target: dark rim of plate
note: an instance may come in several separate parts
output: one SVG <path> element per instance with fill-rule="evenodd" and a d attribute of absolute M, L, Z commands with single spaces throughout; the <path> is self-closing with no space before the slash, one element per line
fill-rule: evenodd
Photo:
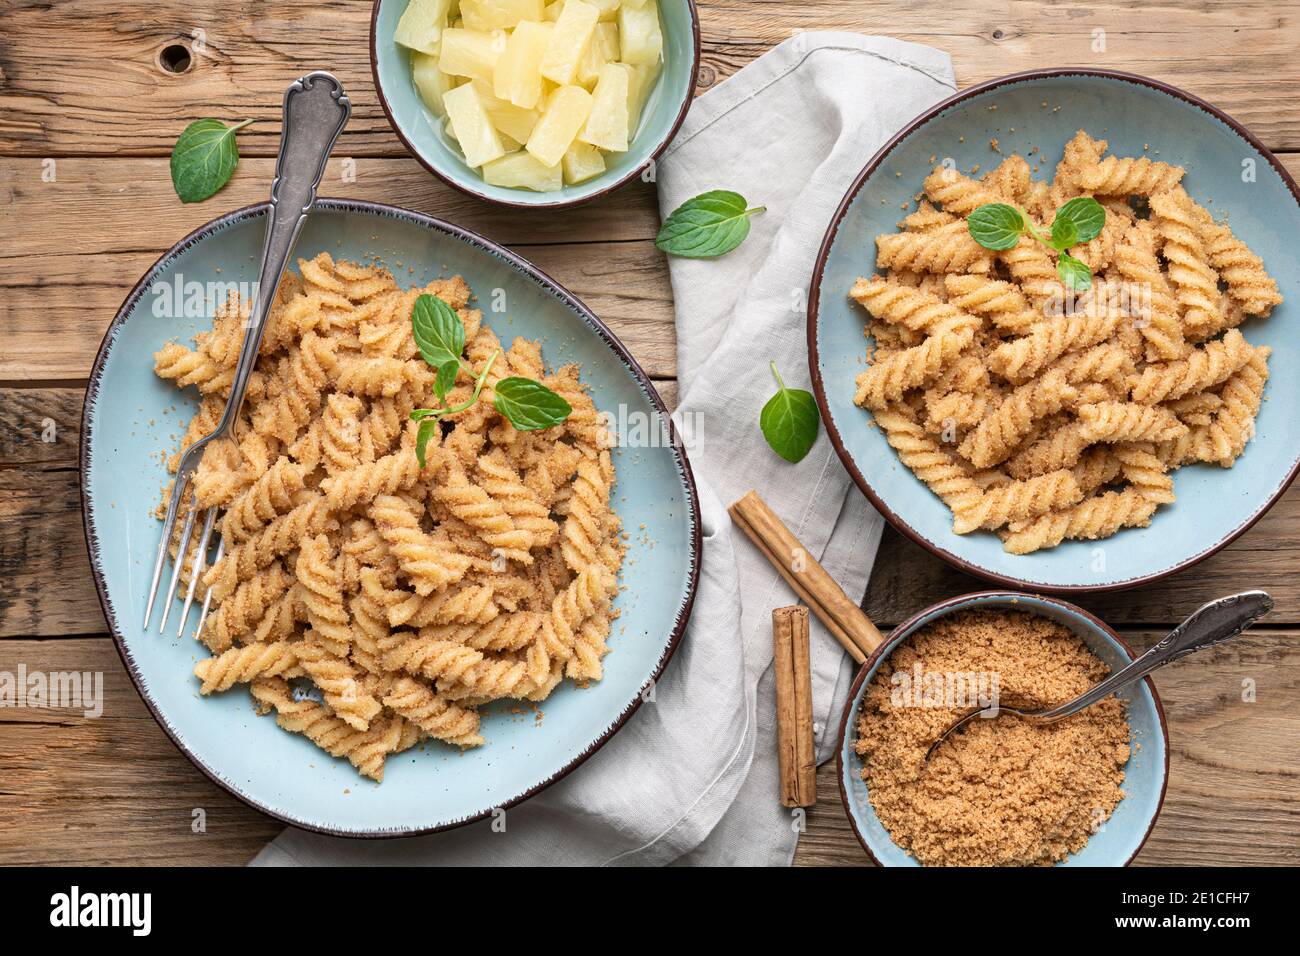
<path fill-rule="evenodd" d="M 1236 529 L 1193 556 L 1163 570 L 1110 583 L 1057 585 L 998 573 L 967 560 L 923 536 L 896 513 L 874 489 L 845 446 L 829 408 L 819 365 L 818 317 L 824 270 L 843 221 L 866 182 L 897 146 L 925 124 L 958 103 L 1005 86 L 1040 79 L 1077 76 L 1105 78 L 1148 87 L 1199 108 L 1240 136 L 1272 166 L 1300 206 L 1300 187 L 1277 159 L 1248 129 L 1208 102 L 1161 81 L 1122 71 L 1076 68 L 1028 70 L 981 83 L 946 99 L 913 119 L 875 154 L 854 181 L 831 220 L 818 253 L 812 275 L 807 310 L 807 339 L 811 380 L 823 422 L 835 450 L 857 486 L 895 529 L 930 553 L 959 570 L 997 584 L 1063 595 L 1124 590 L 1163 579 L 1186 569 L 1216 553 L 1251 528 L 1280 499 L 1300 471 L 1300 456 L 1270 497 Z"/>
<path fill-rule="evenodd" d="M 692 612 L 697 587 L 702 539 L 698 495 L 690 464 L 673 421 L 648 376 L 613 332 L 573 294 L 528 261 L 473 232 L 421 213 L 382 203 L 323 198 L 316 201 L 316 210 L 334 213 L 359 213 L 403 220 L 450 236 L 503 260 L 565 304 L 603 341 L 633 376 L 667 427 L 679 477 L 689 505 L 690 545 L 687 587 L 664 650 L 647 680 L 609 726 L 578 755 L 546 779 L 520 793 L 466 817 L 432 826 L 370 830 L 343 830 L 313 823 L 263 804 L 201 761 L 186 745 L 152 699 L 127 648 L 105 583 L 88 484 L 88 473 L 94 441 L 91 413 L 98 398 L 104 366 L 119 331 L 157 274 L 181 254 L 222 229 L 261 217 L 269 206 L 266 202 L 243 207 L 208 222 L 175 244 L 153 264 L 131 290 L 106 331 L 91 371 L 82 412 L 79 457 L 79 485 L 84 529 L 98 598 L 119 654 L 141 698 L 163 731 L 205 776 L 246 804 L 288 825 L 329 835 L 360 838 L 389 838 L 427 834 L 453 829 L 487 817 L 496 809 L 506 809 L 527 799 L 573 772 L 612 737 L 640 707 L 646 690 L 658 680 L 678 647 Z"/>
<path fill-rule="evenodd" d="M 377 25 L 381 4 L 387 0 L 374 0 L 371 21 L 369 43 L 371 68 L 374 85 L 382 109 L 393 131 L 412 157 L 430 173 L 460 193 L 484 201 L 516 209 L 553 210 L 577 207 L 613 193 L 651 166 L 671 143 L 683 123 L 696 93 L 701 56 L 701 41 L 698 12 L 695 0 L 684 0 L 688 7 L 692 36 L 692 61 L 688 88 L 672 124 L 665 137 L 654 148 L 645 161 L 608 186 L 576 198 L 552 201 L 518 202 L 502 198 L 471 188 L 438 169 L 403 132 L 391 108 L 379 74 Z"/>
<path fill-rule="evenodd" d="M 873 654 L 860 666 L 850 689 L 840 720 L 836 748 L 837 780 L 844 811 L 855 836 L 873 863 L 879 866 L 886 866 L 874 853 L 857 824 L 846 779 L 845 749 L 853 717 L 860 703 L 859 696 L 868 675 L 881 659 L 887 656 L 918 628 L 918 624 L 925 618 L 937 618 L 987 599 L 1002 599 L 1011 604 L 1032 599 L 1056 606 L 1087 621 L 1100 633 L 1114 641 L 1132 662 L 1137 656 L 1129 645 L 1108 625 L 1084 609 L 1066 601 L 1046 595 L 1004 591 L 984 591 L 963 594 L 929 606 L 895 627 Z M 1169 755 L 1170 743 L 1165 713 L 1155 685 L 1149 676 L 1142 680 L 1152 696 L 1163 741 L 1163 763 L 1161 788 L 1152 817 L 1142 838 L 1123 865 L 1130 865 L 1149 839 L 1161 812 L 1169 781 L 1170 763 Z M 1034 609 L 1027 606 L 1019 609 L 1029 613 L 1036 613 Z"/>

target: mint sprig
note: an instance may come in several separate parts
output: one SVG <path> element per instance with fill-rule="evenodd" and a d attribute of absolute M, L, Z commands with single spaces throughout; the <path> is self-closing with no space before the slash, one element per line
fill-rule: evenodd
<path fill-rule="evenodd" d="M 441 407 L 434 409 L 422 408 L 413 410 L 409 415 L 412 420 L 421 421 L 432 418 L 436 419 L 459 413 L 469 409 L 476 403 L 481 393 L 487 375 L 501 350 L 497 349 L 492 354 L 476 378 L 472 397 L 466 402 L 453 406 L 447 406 L 445 402 L 445 393 L 438 396 L 442 402 Z M 443 369 L 439 369 L 439 378 L 441 378 Z M 437 382 L 435 382 L 435 392 L 437 388 Z"/>
<path fill-rule="evenodd" d="M 779 456 L 792 463 L 797 463 L 805 457 L 817 439 L 819 431 L 820 417 L 814 397 L 808 391 L 786 388 L 774 361 L 769 364 L 779 389 L 764 406 L 760 414 L 760 427 L 769 445 Z"/>
<path fill-rule="evenodd" d="M 967 221 L 969 234 L 980 246 L 997 251 L 1009 249 L 1017 243 L 1022 235 L 1027 235 L 1059 252 L 1057 270 L 1063 284 L 1075 291 L 1085 291 L 1091 284 L 1092 274 L 1087 264 L 1068 252 L 1073 245 L 1090 242 L 1100 233 L 1105 223 L 1105 209 L 1093 197 L 1076 197 L 1063 204 L 1056 212 L 1049 234 L 1045 235 L 1029 218 L 1014 206 L 1001 203 L 981 205 L 972 212 Z"/>
<path fill-rule="evenodd" d="M 456 405 L 447 405 L 447 398 L 462 367 L 466 367 L 460 357 L 466 343 L 463 323 L 451 306 L 437 296 L 422 294 L 416 300 L 412 313 L 413 335 L 422 358 L 437 371 L 433 387 L 439 403 L 438 407 L 413 409 L 410 419 L 421 422 L 417 432 L 416 455 L 421 469 L 426 465 L 426 448 L 443 419 L 467 410 L 477 404 L 489 372 L 501 352 L 498 347 L 476 375 L 471 399 Z M 573 409 L 564 398 L 540 383 L 524 377 L 512 376 L 500 380 L 495 387 L 494 407 L 519 431 L 531 431 L 558 425 L 567 419 Z"/>

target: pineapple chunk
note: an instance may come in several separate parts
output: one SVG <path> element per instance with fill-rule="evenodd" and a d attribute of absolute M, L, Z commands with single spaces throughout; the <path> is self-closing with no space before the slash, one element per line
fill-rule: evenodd
<path fill-rule="evenodd" d="M 438 117 L 444 117 L 446 112 L 443 102 L 443 95 L 454 86 L 454 79 L 441 71 L 436 57 L 413 51 L 411 57 L 414 84 L 423 102 Z"/>
<path fill-rule="evenodd" d="M 498 98 L 508 101 L 517 107 L 531 109 L 537 106 L 542 94 L 542 80 L 540 65 L 554 28 L 552 24 L 521 21 L 507 40 L 505 49 L 496 64 L 492 89 Z"/>
<path fill-rule="evenodd" d="M 646 0 L 645 4 L 638 9 L 625 4 L 619 7 L 618 20 L 622 62 L 637 65 L 657 63 L 661 57 L 663 41 L 658 16 L 658 8 L 655 0 Z"/>
<path fill-rule="evenodd" d="M 448 91 L 444 96 L 444 103 L 458 142 L 468 165 L 477 167 L 505 155 L 505 149 L 493 125 L 475 84 L 468 83 Z"/>
<path fill-rule="evenodd" d="M 541 192 L 557 191 L 563 187 L 563 175 L 560 165 L 545 165 L 527 151 L 510 153 L 484 165 L 482 172 L 485 182 L 492 185 L 515 188 L 525 188 Z"/>
<path fill-rule="evenodd" d="M 522 20 L 541 21 L 544 8 L 544 0 L 462 0 L 461 11 L 467 28 L 488 32 L 498 29 L 509 29 L 515 27 Z"/>
<path fill-rule="evenodd" d="M 400 45 L 427 55 L 437 55 L 440 37 L 447 20 L 452 0 L 410 0 L 399 21 L 394 34 L 394 40 Z"/>
<path fill-rule="evenodd" d="M 489 116 L 500 134 L 508 136 L 522 144 L 527 142 L 541 115 L 540 111 L 521 108 L 500 100 L 498 105 L 488 109 Z"/>
<path fill-rule="evenodd" d="M 596 34 L 591 39 L 579 63 L 575 78 L 578 83 L 591 91 L 599 77 L 601 68 L 605 65 L 606 60 Z M 603 24 L 597 24 L 598 28 Z"/>
<path fill-rule="evenodd" d="M 526 142 L 541 115 L 540 110 L 519 108 L 506 100 L 496 97 L 491 87 L 479 80 L 471 81 L 477 88 L 480 100 L 492 123 L 499 133 L 521 142 Z"/>
<path fill-rule="evenodd" d="M 617 62 L 621 55 L 618 26 L 613 22 L 598 22 L 593 41 L 593 45 L 598 46 L 606 62 Z"/>
<path fill-rule="evenodd" d="M 635 136 L 638 129 L 642 112 L 660 72 L 660 63 L 645 65 L 629 66 L 629 134 Z"/>
<path fill-rule="evenodd" d="M 541 74 L 562 86 L 572 84 L 576 77 L 578 65 L 592 39 L 599 12 L 597 8 L 584 0 L 567 0 L 556 23 L 540 68 Z"/>
<path fill-rule="evenodd" d="M 605 172 L 606 166 L 599 149 L 576 140 L 563 156 L 561 164 L 564 182 L 571 185 L 582 183 Z"/>
<path fill-rule="evenodd" d="M 528 139 L 525 149 L 547 166 L 556 166 L 583 127 L 591 111 L 593 97 L 582 86 L 560 86 L 549 99 L 546 109 Z M 570 0 L 571 4 L 582 0 Z"/>
<path fill-rule="evenodd" d="M 564 5 L 564 0 L 554 0 L 554 2 L 547 4 L 544 10 L 543 20 L 553 22 L 558 20 L 561 11 Z"/>
<path fill-rule="evenodd" d="M 443 31 L 438 67 L 445 73 L 455 76 L 463 76 L 492 83 L 495 65 L 501 54 L 503 44 L 498 43 L 496 38 L 488 33 L 459 28 L 449 28 Z"/>
<path fill-rule="evenodd" d="M 607 64 L 602 68 L 594 91 L 591 109 L 586 125 L 579 138 L 583 142 L 612 152 L 625 152 L 628 148 L 629 132 L 629 67 L 620 63 Z"/>

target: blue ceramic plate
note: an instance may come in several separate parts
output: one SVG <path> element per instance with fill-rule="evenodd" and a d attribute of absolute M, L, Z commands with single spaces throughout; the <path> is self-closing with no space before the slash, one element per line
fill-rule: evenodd
<path fill-rule="evenodd" d="M 814 388 L 833 444 L 861 489 L 897 529 L 949 563 L 994 582 L 1056 592 L 1107 590 L 1134 586 L 1173 573 L 1209 556 L 1249 528 L 1282 494 L 1300 466 L 1300 446 L 1291 412 L 1300 405 L 1300 274 L 1291 267 L 1293 238 L 1300 230 L 1300 205 L 1294 181 L 1248 131 L 1204 102 L 1160 83 L 1128 74 L 1061 70 L 1012 75 L 962 92 L 915 120 L 873 158 L 847 195 L 830 226 L 815 269 L 809 306 L 808 339 Z M 1006 554 L 994 533 L 953 534 L 949 509 L 903 466 L 867 413 L 853 404 L 854 380 L 865 363 L 864 312 L 846 295 L 856 277 L 874 272 L 875 235 L 896 231 L 901 205 L 913 199 L 937 158 L 952 157 L 961 170 L 978 164 L 987 171 L 1001 159 L 988 145 L 996 137 L 1002 154 L 1041 155 L 1040 178 L 1051 173 L 1069 139 L 1080 127 L 1108 141 L 1114 155 L 1145 155 L 1186 166 L 1185 188 L 1218 217 L 1228 212 L 1233 229 L 1265 262 L 1287 300 L 1268 319 L 1252 319 L 1241 327 L 1249 342 L 1272 346 L 1271 373 L 1254 440 L 1229 472 L 1213 465 L 1188 466 L 1174 472 L 1176 503 L 1160 508 L 1147 529 L 1127 529 L 1105 542 L 1073 541 L 1023 557 Z"/>
<path fill-rule="evenodd" d="M 259 809 L 297 826 L 344 835 L 397 836 L 457 826 L 525 798 L 566 774 L 602 745 L 634 712 L 648 683 L 659 675 L 674 651 L 689 617 L 696 582 L 700 535 L 697 502 L 687 459 L 677 441 L 613 451 L 619 475 L 612 503 L 631 533 L 604 679 L 584 690 L 565 683 L 542 704 L 545 720 L 496 705 L 484 719 L 485 746 L 464 753 L 432 743 L 389 759 L 382 786 L 366 781 L 345 761 L 332 759 L 306 740 L 254 715 L 249 695 L 241 689 L 201 700 L 191 669 L 205 651 L 191 638 L 140 630 L 161 524 L 152 514 L 167 478 L 161 458 L 173 450 L 196 403 L 153 375 L 151 354 L 169 339 L 186 339 L 210 325 L 213 300 L 202 295 L 206 283 L 253 282 L 260 259 L 265 205 L 236 211 L 199 229 L 163 256 L 133 290 L 107 332 L 92 371 L 82 423 L 81 485 L 88 543 L 102 606 L 127 667 L 145 701 L 174 742 L 213 780 Z M 527 263 L 472 233 L 411 211 L 361 202 L 320 200 L 304 228 L 296 250 L 309 256 L 323 250 L 338 258 L 381 257 L 403 284 L 423 284 L 440 275 L 462 274 L 487 304 L 488 290 L 503 290 L 510 312 L 487 318 L 503 340 L 519 335 L 541 340 L 547 363 L 580 362 L 598 407 L 634 421 L 668 415 L 642 370 L 608 329 L 573 296 Z"/>
<path fill-rule="evenodd" d="M 902 641 L 934 620 L 960 610 L 974 608 L 1018 610 L 1045 616 L 1070 628 L 1113 672 L 1134 660 L 1134 653 L 1109 627 L 1077 606 L 1051 598 L 1006 592 L 983 592 L 957 597 L 928 608 L 897 627 L 858 672 L 841 719 L 837 755 L 837 766 L 841 797 L 856 836 L 876 863 L 885 866 L 917 866 L 921 865 L 894 842 L 876 814 L 862 776 L 863 764 L 855 749 L 858 712 L 867 687 L 882 662 Z M 1163 710 L 1149 677 L 1118 693 L 1128 704 L 1128 719 L 1134 748 L 1125 769 L 1124 795 L 1111 817 L 1079 852 L 1068 857 L 1058 866 L 1123 866 L 1131 862 L 1151 832 L 1163 802 L 1168 776 L 1168 736 Z"/>
<path fill-rule="evenodd" d="M 442 121 L 423 104 L 412 79 L 410 52 L 392 39 L 409 0 L 375 0 L 370 37 L 372 71 L 379 100 L 395 132 L 410 152 L 426 169 L 462 192 L 497 203 L 522 208 L 559 208 L 581 204 L 614 191 L 637 175 L 668 146 L 683 120 L 695 92 L 700 56 L 699 19 L 694 0 L 658 0 L 664 47 L 664 67 L 642 110 L 639 126 L 626 154 L 606 154 L 607 169 L 603 174 L 577 185 L 565 185 L 561 190 L 543 193 L 486 184 L 477 170 L 468 166 L 455 143 L 445 134 Z"/>

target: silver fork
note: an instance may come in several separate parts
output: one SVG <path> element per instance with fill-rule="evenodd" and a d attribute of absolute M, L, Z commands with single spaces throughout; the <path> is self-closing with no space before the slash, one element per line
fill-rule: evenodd
<path fill-rule="evenodd" d="M 248 383 L 253 371 L 276 290 L 298 236 L 312 206 L 332 148 L 350 116 L 350 102 L 340 82 L 328 72 L 315 71 L 290 84 L 284 96 L 282 137 L 270 197 L 266 235 L 258 283 L 227 405 L 215 430 L 192 445 L 180 460 L 163 527 L 144 619 L 144 630 L 148 629 L 175 522 L 186 490 L 207 446 L 216 440 L 233 439 Z M 206 510 L 177 635 L 183 635 L 200 577 L 207 571 L 207 556 L 219 515 L 217 505 Z M 196 500 L 186 513 L 180 537 L 180 545 L 167 592 L 159 629 L 162 633 L 178 586 L 199 510 Z M 195 637 L 201 635 L 213 595 L 208 587 Z M 219 538 L 213 564 L 220 561 L 225 546 Z"/>

